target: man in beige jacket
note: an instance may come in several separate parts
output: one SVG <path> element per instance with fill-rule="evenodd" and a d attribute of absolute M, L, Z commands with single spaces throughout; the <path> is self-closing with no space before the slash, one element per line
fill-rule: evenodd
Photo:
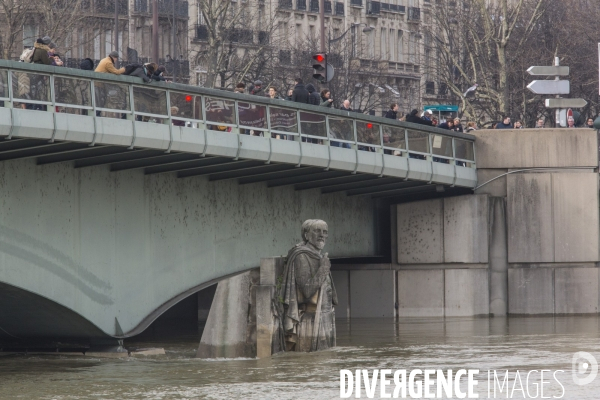
<path fill-rule="evenodd" d="M 119 56 L 118 52 L 112 51 L 108 56 L 100 61 L 94 72 L 103 73 L 122 74 L 125 72 L 125 68 L 116 69 L 114 65 L 116 60 L 118 60 Z"/>

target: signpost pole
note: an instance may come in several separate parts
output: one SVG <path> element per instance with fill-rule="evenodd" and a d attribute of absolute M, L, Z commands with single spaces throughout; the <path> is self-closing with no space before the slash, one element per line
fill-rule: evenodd
<path fill-rule="evenodd" d="M 560 126 L 560 109 L 556 109 L 555 112 L 555 122 L 557 126 Z M 560 64 L 560 62 L 559 57 L 555 57 L 555 60 L 554 65 L 558 67 Z M 560 79 L 559 76 L 556 76 L 555 79 L 557 81 Z M 557 93 L 556 97 L 557 99 L 561 97 Z"/>

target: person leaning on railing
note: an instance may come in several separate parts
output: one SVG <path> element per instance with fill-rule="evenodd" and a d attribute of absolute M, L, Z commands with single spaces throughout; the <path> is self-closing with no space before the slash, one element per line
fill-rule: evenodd
<path fill-rule="evenodd" d="M 119 75 L 125 73 L 125 68 L 123 67 L 118 70 L 115 66 L 115 62 L 119 59 L 119 55 L 117 51 L 112 51 L 106 58 L 102 59 L 95 70 L 95 72 L 102 73 L 108 73 L 115 74 Z"/>
<path fill-rule="evenodd" d="M 48 56 L 50 50 L 49 46 L 51 42 L 51 38 L 47 36 L 40 39 L 37 39 L 34 45 L 34 51 L 32 57 L 32 63 L 39 64 L 52 65 L 54 59 Z"/>

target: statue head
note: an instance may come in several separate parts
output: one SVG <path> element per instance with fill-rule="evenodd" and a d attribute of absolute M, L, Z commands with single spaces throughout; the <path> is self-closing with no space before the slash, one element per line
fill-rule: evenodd
<path fill-rule="evenodd" d="M 313 220 L 306 220 L 302 225 L 302 238 L 305 243 L 313 248 L 318 251 L 322 250 L 325 246 L 325 242 L 328 236 L 328 227 L 326 222 L 322 220 L 315 219 Z"/>

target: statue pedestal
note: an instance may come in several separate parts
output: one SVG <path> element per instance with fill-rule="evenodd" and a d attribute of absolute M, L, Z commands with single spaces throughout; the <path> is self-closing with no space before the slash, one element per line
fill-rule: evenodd
<path fill-rule="evenodd" d="M 256 320 L 253 306 L 255 302 L 253 298 L 254 289 L 259 282 L 259 275 L 258 268 L 223 280 L 218 284 L 198 349 L 196 358 L 252 358 L 256 356 Z"/>
<path fill-rule="evenodd" d="M 278 277 L 282 276 L 285 259 L 281 257 L 261 258 L 260 270 L 256 269 L 222 280 L 218 284 L 202 336 L 197 353 L 197 358 L 251 358 L 255 357 L 262 358 L 270 357 L 279 347 L 278 334 L 278 328 L 273 310 Z"/>
<path fill-rule="evenodd" d="M 273 302 L 279 301 L 275 298 L 278 287 L 278 278 L 282 277 L 285 258 L 281 257 L 265 258 L 261 259 L 260 274 L 260 284 L 256 289 L 256 313 L 257 335 L 257 358 L 264 358 L 269 357 L 280 348 L 277 321 L 273 311 L 275 305 Z"/>

